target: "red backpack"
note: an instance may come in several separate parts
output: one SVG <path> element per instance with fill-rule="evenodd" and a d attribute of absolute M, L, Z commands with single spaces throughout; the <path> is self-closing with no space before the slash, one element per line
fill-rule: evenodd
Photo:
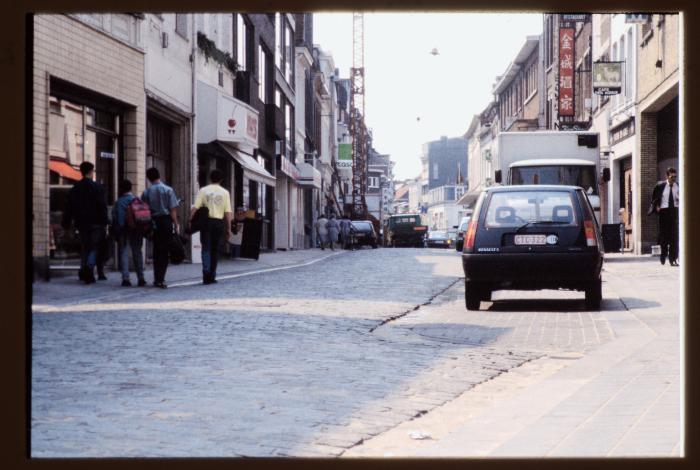
<path fill-rule="evenodd" d="M 126 226 L 142 235 L 148 234 L 152 228 L 152 221 L 151 212 L 148 204 L 136 197 L 127 205 L 125 216 L 125 222 Z"/>

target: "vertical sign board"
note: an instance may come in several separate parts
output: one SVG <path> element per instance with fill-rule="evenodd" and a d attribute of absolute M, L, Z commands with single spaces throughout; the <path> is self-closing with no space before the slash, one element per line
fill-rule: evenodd
<path fill-rule="evenodd" d="M 338 146 L 338 159 L 337 164 L 338 168 L 352 168 L 352 144 L 346 143 L 339 143 Z"/>
<path fill-rule="evenodd" d="M 574 28 L 570 27 L 560 27 L 559 32 L 559 96 L 558 111 L 560 117 L 569 117 L 573 118 L 575 116 L 574 99 Z"/>

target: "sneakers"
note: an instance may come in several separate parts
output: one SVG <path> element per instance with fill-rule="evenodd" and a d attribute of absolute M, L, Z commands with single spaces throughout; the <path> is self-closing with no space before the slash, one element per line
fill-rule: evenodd
<path fill-rule="evenodd" d="M 138 280 L 138 287 L 141 287 L 146 286 L 147 282 L 146 284 L 145 278 L 144 280 L 143 278 Z"/>
<path fill-rule="evenodd" d="M 123 287 L 131 287 L 132 285 L 129 279 L 123 279 L 121 285 Z"/>
<path fill-rule="evenodd" d="M 213 284 L 218 282 L 215 278 L 209 274 L 205 273 L 203 273 L 203 284 L 207 285 L 209 284 Z"/>
<path fill-rule="evenodd" d="M 154 281 L 153 286 L 158 288 L 165 289 L 167 288 L 167 284 L 166 284 L 163 282 L 155 282 Z"/>
<path fill-rule="evenodd" d="M 107 280 L 107 277 L 103 274 L 99 274 L 97 279 L 100 280 Z"/>

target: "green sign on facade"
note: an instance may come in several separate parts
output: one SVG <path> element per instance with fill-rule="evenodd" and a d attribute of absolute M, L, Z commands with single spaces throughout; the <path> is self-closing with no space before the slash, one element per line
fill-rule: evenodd
<path fill-rule="evenodd" d="M 338 168 L 352 168 L 352 144 L 348 143 L 342 143 L 338 145 Z"/>

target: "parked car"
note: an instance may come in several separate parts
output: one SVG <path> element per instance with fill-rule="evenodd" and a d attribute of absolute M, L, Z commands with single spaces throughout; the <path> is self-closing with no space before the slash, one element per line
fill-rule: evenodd
<path fill-rule="evenodd" d="M 582 188 L 573 186 L 529 185 L 490 187 L 481 194 L 476 204 L 465 238 L 462 259 L 465 276 L 465 301 L 467 310 L 478 310 L 481 300 L 490 300 L 492 292 L 500 289 L 517 290 L 566 289 L 584 291 L 587 308 L 597 310 L 602 299 L 601 272 L 603 261 L 602 239 L 591 204 Z"/>
<path fill-rule="evenodd" d="M 453 240 L 450 235 L 447 231 L 433 230 L 434 231 L 429 231 L 426 240 L 426 247 L 432 247 L 449 248 L 452 246 Z"/>
<path fill-rule="evenodd" d="M 364 245 L 368 245 L 375 249 L 378 247 L 378 238 L 375 231 L 374 226 L 371 221 L 367 220 L 361 221 L 351 221 L 351 247 L 354 249 Z"/>
<path fill-rule="evenodd" d="M 462 218 L 457 230 L 457 234 L 455 244 L 455 249 L 458 251 L 462 251 L 463 248 L 464 236 L 467 230 L 468 225 L 471 218 L 470 215 Z"/>

